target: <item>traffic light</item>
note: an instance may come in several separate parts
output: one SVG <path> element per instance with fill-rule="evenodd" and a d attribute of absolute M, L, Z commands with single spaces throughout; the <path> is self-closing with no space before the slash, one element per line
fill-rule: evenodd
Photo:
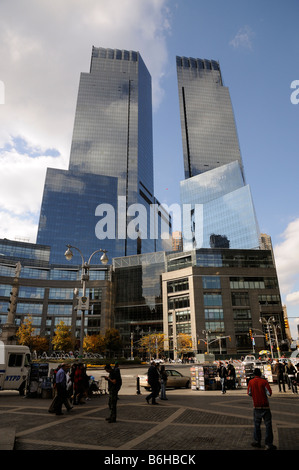
<path fill-rule="evenodd" d="M 284 322 L 285 328 L 289 328 L 288 319 L 286 318 L 285 317 Z"/>
<path fill-rule="evenodd" d="M 267 342 L 268 340 L 268 335 L 269 334 L 265 333 L 265 338 Z"/>
<path fill-rule="evenodd" d="M 249 329 L 249 335 L 252 340 L 252 329 Z"/>

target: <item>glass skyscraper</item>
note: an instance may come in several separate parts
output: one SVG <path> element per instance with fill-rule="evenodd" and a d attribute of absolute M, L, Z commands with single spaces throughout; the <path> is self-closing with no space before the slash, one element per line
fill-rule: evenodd
<path fill-rule="evenodd" d="M 125 256 L 160 250 L 162 240 L 157 234 L 161 213 L 154 195 L 151 77 L 139 53 L 132 51 L 107 49 L 93 47 L 89 73 L 82 73 L 80 80 L 68 171 L 49 169 L 47 173 L 37 239 L 38 243 L 51 246 L 51 263 L 64 263 L 64 249 L 66 244 L 72 244 L 78 247 L 86 257 L 99 248 L 108 249 L 110 261 L 113 257 Z M 154 218 L 149 207 L 157 208 Z"/>
<path fill-rule="evenodd" d="M 259 230 L 249 186 L 245 182 L 244 171 L 233 111 L 228 88 L 223 85 L 220 67 L 218 62 L 211 60 L 180 57 L 176 57 L 184 163 L 185 180 L 180 183 L 182 212 L 182 221 L 184 250 L 195 248 L 214 248 L 259 249 Z"/>

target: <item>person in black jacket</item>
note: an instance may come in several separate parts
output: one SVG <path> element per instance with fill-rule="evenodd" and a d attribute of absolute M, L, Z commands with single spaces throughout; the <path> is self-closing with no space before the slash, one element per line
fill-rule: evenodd
<path fill-rule="evenodd" d="M 109 373 L 109 376 L 104 376 L 105 379 L 108 383 L 109 400 L 108 404 L 110 411 L 110 415 L 106 420 L 110 423 L 115 423 L 116 421 L 117 409 L 117 397 L 119 388 L 118 387 L 118 373 L 113 369 L 112 369 L 111 365 L 106 365 L 105 367 L 105 371 Z"/>
<path fill-rule="evenodd" d="M 227 388 L 234 389 L 236 389 L 236 373 L 232 360 L 230 360 L 227 366 L 227 378 L 228 382 L 227 383 Z"/>
<path fill-rule="evenodd" d="M 153 362 L 149 368 L 148 371 L 148 383 L 150 386 L 152 391 L 146 398 L 147 403 L 149 404 L 150 399 L 152 400 L 152 404 L 154 405 L 159 404 L 156 402 L 156 398 L 159 394 L 160 386 L 160 376 L 158 370 L 159 364 L 154 362 Z"/>
<path fill-rule="evenodd" d="M 285 386 L 285 382 L 284 371 L 285 371 L 284 364 L 280 363 L 282 362 L 277 362 L 275 366 L 274 367 L 274 371 L 277 375 L 277 381 L 279 388 L 279 392 L 281 392 L 281 385 L 282 383 L 283 391 L 286 392 Z"/>
<path fill-rule="evenodd" d="M 222 391 L 222 394 L 225 394 L 226 392 L 226 384 L 227 370 L 225 366 L 225 364 L 220 362 L 219 365 L 219 369 L 218 367 L 217 372 L 220 378 Z"/>

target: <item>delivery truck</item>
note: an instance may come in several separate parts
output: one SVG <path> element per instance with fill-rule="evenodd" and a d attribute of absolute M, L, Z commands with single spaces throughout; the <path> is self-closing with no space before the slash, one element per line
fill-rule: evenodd
<path fill-rule="evenodd" d="M 24 394 L 30 370 L 30 359 L 31 361 L 30 349 L 26 346 L 5 344 L 0 340 L 0 390 L 18 390 L 21 396 Z"/>

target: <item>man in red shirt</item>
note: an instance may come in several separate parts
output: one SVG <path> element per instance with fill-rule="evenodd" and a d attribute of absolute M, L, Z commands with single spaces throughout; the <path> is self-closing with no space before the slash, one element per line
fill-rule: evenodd
<path fill-rule="evenodd" d="M 247 390 L 247 394 L 252 397 L 254 410 L 253 414 L 254 416 L 254 441 L 251 446 L 257 447 L 261 447 L 261 423 L 263 419 L 266 427 L 265 444 L 267 450 L 274 450 L 277 448 L 273 444 L 272 417 L 269 404 L 268 397 L 272 395 L 272 390 L 267 380 L 261 377 L 261 370 L 257 368 L 254 371 L 254 378 L 249 381 Z"/>

